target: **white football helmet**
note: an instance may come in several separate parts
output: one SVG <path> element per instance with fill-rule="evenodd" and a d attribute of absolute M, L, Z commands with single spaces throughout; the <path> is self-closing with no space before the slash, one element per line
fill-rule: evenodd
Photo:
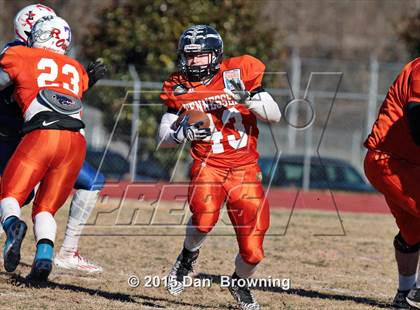
<path fill-rule="evenodd" d="M 29 36 L 32 28 L 39 18 L 50 15 L 57 16 L 53 9 L 50 8 L 41 4 L 34 4 L 25 7 L 19 11 L 16 15 L 14 19 L 14 24 L 15 38 L 26 43 Z"/>
<path fill-rule="evenodd" d="M 71 31 L 70 27 L 66 21 L 60 17 L 50 15 L 52 16 L 45 16 L 39 19 L 32 28 L 30 36 L 28 38 L 28 46 L 30 47 L 46 49 L 60 54 L 65 54 L 68 50 L 70 46 L 71 42 Z"/>

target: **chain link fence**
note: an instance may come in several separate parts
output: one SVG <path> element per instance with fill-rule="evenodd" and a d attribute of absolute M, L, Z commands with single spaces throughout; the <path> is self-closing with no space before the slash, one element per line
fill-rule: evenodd
<path fill-rule="evenodd" d="M 284 157 L 294 155 L 306 158 L 319 155 L 323 158 L 338 159 L 351 164 L 361 175 L 364 150 L 363 143 L 375 119 L 379 107 L 382 102 L 389 87 L 404 65 L 400 63 L 379 63 L 373 58 L 363 61 L 349 61 L 300 58 L 296 51 L 284 72 L 270 72 L 267 67 L 267 74 L 279 74 L 281 78 L 277 79 L 280 87 L 267 88 L 279 104 L 283 115 L 281 124 L 269 125 L 259 122 L 260 135 L 258 142 L 258 149 L 262 159 L 272 158 L 277 151 Z M 97 84 L 95 92 L 106 92 L 110 89 L 118 88 L 119 98 L 112 99 L 120 101 L 120 110 L 113 115 L 103 115 L 99 109 L 88 108 L 85 114 L 87 126 L 87 137 L 91 153 L 105 153 L 101 170 L 110 179 L 128 179 L 149 182 L 175 180 L 179 181 L 188 180 L 188 170 L 191 160 L 188 154 L 188 146 L 171 149 L 157 149 L 156 135 L 160 117 L 166 110 L 159 99 L 162 82 L 141 82 L 133 68 L 131 70 L 132 81 L 103 80 Z M 311 181 L 311 165 L 307 165 L 307 179 L 307 183 Z M 92 97 L 87 96 L 87 104 L 91 103 Z M 312 117 L 313 121 L 308 126 L 306 121 Z M 96 159 L 95 166 L 99 166 Z"/>

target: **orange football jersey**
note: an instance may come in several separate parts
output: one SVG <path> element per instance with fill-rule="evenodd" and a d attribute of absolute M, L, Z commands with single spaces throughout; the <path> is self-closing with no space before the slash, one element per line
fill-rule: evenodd
<path fill-rule="evenodd" d="M 174 73 L 164 82 L 161 97 L 167 107 L 182 112 L 186 110 L 197 110 L 204 111 L 209 118 L 212 135 L 204 140 L 192 142 L 191 154 L 194 159 L 202 160 L 213 166 L 229 168 L 254 163 L 258 160 L 257 144 L 258 132 L 256 116 L 244 106 L 238 103 L 224 92 L 224 88 L 232 88 L 229 81 L 233 79 L 237 81 L 242 80 L 247 90 L 251 91 L 261 86 L 265 68 L 264 64 L 253 56 L 245 55 L 238 57 L 225 59 L 222 63 L 219 70 L 206 85 L 199 82 L 189 82 L 179 73 Z"/>
<path fill-rule="evenodd" d="M 386 97 L 380 109 L 378 117 L 374 124 L 371 132 L 364 144 L 368 149 L 381 151 L 389 154 L 397 158 L 404 159 L 412 163 L 420 165 L 420 147 L 416 145 L 411 137 L 407 118 L 404 114 L 405 105 L 411 102 L 420 102 L 420 58 L 417 58 L 405 66 L 390 88 Z"/>
<path fill-rule="evenodd" d="M 6 72 L 13 81 L 15 87 L 14 96 L 24 114 L 38 94 L 41 89 L 51 89 L 80 99 L 88 87 L 88 83 L 89 79 L 85 70 L 81 64 L 73 58 L 43 49 L 34 48 L 30 48 L 23 46 L 15 46 L 7 49 L 0 57 L 0 67 Z"/>

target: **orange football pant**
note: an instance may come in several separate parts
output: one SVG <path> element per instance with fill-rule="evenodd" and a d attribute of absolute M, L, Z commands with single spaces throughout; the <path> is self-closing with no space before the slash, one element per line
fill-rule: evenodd
<path fill-rule="evenodd" d="M 404 240 L 410 245 L 414 245 L 420 242 L 420 192 L 419 188 L 420 182 L 420 166 L 412 164 L 402 159 L 396 159 L 387 154 L 369 150 L 365 158 L 364 165 L 365 173 L 372 185 L 385 196 L 386 201 L 395 219 L 398 227 Z"/>
<path fill-rule="evenodd" d="M 219 217 L 220 211 L 225 200 L 227 205 L 228 215 L 235 229 L 241 257 L 246 262 L 250 264 L 257 264 L 264 258 L 263 244 L 264 236 L 269 226 L 269 208 L 261 182 L 261 170 L 257 164 L 253 164 L 231 169 L 222 168 L 218 168 L 206 165 L 200 161 L 195 161 L 191 169 L 191 180 L 188 199 L 192 216 L 192 221 L 197 230 L 206 233 L 210 232 L 217 222 Z"/>
<path fill-rule="evenodd" d="M 70 194 L 74 185 L 85 158 L 86 150 L 86 142 L 84 137 L 79 132 L 75 132 L 64 130 L 34 130 L 24 136 L 8 163 L 1 179 L 1 198 L 12 197 L 16 199 L 21 207 L 30 193 L 39 182 L 40 184 L 33 205 L 32 217 L 45 210 L 53 215 L 63 205 Z"/>

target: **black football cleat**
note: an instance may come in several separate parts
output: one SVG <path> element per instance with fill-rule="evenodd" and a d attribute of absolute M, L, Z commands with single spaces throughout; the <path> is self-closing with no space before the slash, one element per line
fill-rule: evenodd
<path fill-rule="evenodd" d="M 6 231 L 7 238 L 3 249 L 3 253 L 4 267 L 7 272 L 11 272 L 15 271 L 20 261 L 21 256 L 20 254 L 22 242 L 25 236 L 27 229 L 27 225 L 20 219 L 16 218 L 14 221 Z"/>
<path fill-rule="evenodd" d="M 418 288 L 412 288 L 407 294 L 405 299 L 408 305 L 416 309 L 420 309 L 420 289 Z"/>
<path fill-rule="evenodd" d="M 48 279 L 49 274 L 51 273 L 52 267 L 52 260 L 46 259 L 37 259 L 35 260 L 34 260 L 30 274 L 27 276 L 27 280 L 31 282 L 46 282 Z"/>
<path fill-rule="evenodd" d="M 240 279 L 235 273 L 232 276 L 232 282 L 230 286 L 229 285 L 229 290 L 231 294 L 234 298 L 238 304 L 241 310 L 260 310 L 261 308 L 254 296 L 247 285 L 243 286 L 239 286 L 235 281 L 235 280 Z"/>
<path fill-rule="evenodd" d="M 392 305 L 395 308 L 405 309 L 409 309 L 410 307 L 407 301 L 406 302 L 406 298 L 410 290 L 406 290 L 402 291 L 403 290 L 398 290 L 393 300 Z"/>
<path fill-rule="evenodd" d="M 181 294 L 185 288 L 184 283 L 184 278 L 188 276 L 193 272 L 193 268 L 195 264 L 199 254 L 199 250 L 192 252 L 184 248 L 178 257 L 169 274 L 167 278 L 167 289 L 170 294 L 175 296 Z"/>

